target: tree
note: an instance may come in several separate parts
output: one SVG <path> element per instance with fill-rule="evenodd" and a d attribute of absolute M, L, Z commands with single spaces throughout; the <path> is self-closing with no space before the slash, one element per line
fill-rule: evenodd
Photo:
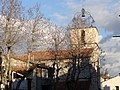
<path fill-rule="evenodd" d="M 64 61 L 60 59 L 59 56 L 62 55 L 62 52 L 59 51 L 67 49 L 67 44 L 66 46 L 67 38 L 67 37 L 65 33 L 64 34 L 65 30 L 64 29 L 56 25 L 51 24 L 49 30 L 50 28 L 50 32 L 47 33 L 49 33 L 48 36 L 48 40 L 45 40 L 48 42 L 46 42 L 48 45 L 48 50 L 47 48 L 48 52 L 50 51 L 54 57 L 54 58 L 55 59 L 51 60 L 52 64 L 51 66 L 53 67 L 54 71 L 54 78 L 53 76 L 54 81 L 53 86 L 54 90 L 57 90 L 57 88 L 56 88 L 58 84 L 59 81 L 60 71 L 63 69 L 64 65 L 60 65 L 62 64 L 60 63 Z"/>
<path fill-rule="evenodd" d="M 0 26 L 2 34 L 2 43 L 1 41 L 2 46 L 4 46 L 3 48 L 7 47 L 8 51 L 13 47 L 15 43 L 16 43 L 21 39 L 20 37 L 23 33 L 22 29 L 23 27 L 24 21 L 23 23 L 23 18 L 22 14 L 23 16 L 23 11 L 20 0 L 19 1 L 17 0 L 1 0 L 0 3 L 1 1 L 0 5 L 1 5 L 0 9 L 1 9 L 0 15 L 1 13 L 1 19 L 0 17 L 1 21 Z"/>
<path fill-rule="evenodd" d="M 28 53 L 36 50 L 33 50 L 37 47 L 36 42 L 37 44 L 37 40 L 38 42 L 41 36 L 42 31 L 43 33 L 43 28 L 45 24 L 44 25 L 44 21 L 45 23 L 43 15 L 40 11 L 40 6 L 41 5 L 37 4 L 32 8 L 29 8 L 27 11 L 26 25 L 25 28 L 28 35 L 26 36 L 28 36 L 27 39 L 28 49 Z"/>
<path fill-rule="evenodd" d="M 2 76 L 2 83 L 7 86 L 8 82 L 10 82 L 10 85 L 12 81 L 11 74 L 11 63 L 10 61 L 12 48 L 14 48 L 15 44 L 16 44 L 21 40 L 23 33 L 24 35 L 23 28 L 24 23 L 23 14 L 23 8 L 21 4 L 21 1 L 19 0 L 0 0 L 0 26 L 1 38 L 0 36 L 1 42 L 0 44 L 1 46 L 5 52 L 3 53 L 6 53 L 6 56 L 5 56 L 7 60 L 6 59 L 6 63 L 4 69 L 6 71 L 3 71 Z M 11 84 L 9 87 L 10 88 L 11 88 Z"/>

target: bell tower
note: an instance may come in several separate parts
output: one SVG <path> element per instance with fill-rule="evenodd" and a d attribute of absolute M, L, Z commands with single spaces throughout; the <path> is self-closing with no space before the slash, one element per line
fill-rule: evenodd
<path fill-rule="evenodd" d="M 98 43 L 98 31 L 96 27 L 94 26 L 94 22 L 95 22 L 93 18 L 90 14 L 90 13 L 86 11 L 84 10 L 86 9 L 82 8 L 81 12 L 77 12 L 74 16 L 72 20 L 68 26 L 68 28 L 67 28 L 69 32 L 70 36 L 70 40 L 71 48 L 74 49 L 78 49 L 86 47 L 90 47 L 93 46 L 94 43 Z"/>
<path fill-rule="evenodd" d="M 94 26 L 94 22 L 95 22 L 93 18 L 89 12 L 88 12 L 84 10 L 86 9 L 82 8 L 81 12 L 78 12 L 76 13 L 68 26 L 67 30 L 68 30 L 70 38 L 70 48 L 73 50 L 86 50 L 90 48 L 93 49 L 92 53 L 88 59 L 84 58 L 81 59 L 81 61 L 82 63 L 85 59 L 86 61 L 85 63 L 89 62 L 87 63 L 90 65 L 86 65 L 89 67 L 87 68 L 83 68 L 87 71 L 88 70 L 88 72 L 83 73 L 83 76 L 87 75 L 89 76 L 90 74 L 90 81 L 91 81 L 89 90 L 100 90 L 97 88 L 100 88 L 100 80 L 99 75 L 100 77 L 99 60 L 99 54 L 100 52 L 98 44 L 98 31 L 96 27 Z M 81 75 L 78 77 L 82 77 Z M 91 67 L 88 66 L 92 65 L 91 66 Z M 85 53 L 87 53 L 86 51 Z M 89 70 L 87 69 L 89 68 Z"/>

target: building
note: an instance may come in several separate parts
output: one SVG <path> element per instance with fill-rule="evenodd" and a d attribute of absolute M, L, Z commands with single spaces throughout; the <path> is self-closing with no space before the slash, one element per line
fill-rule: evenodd
<path fill-rule="evenodd" d="M 80 13 L 75 14 L 74 18 L 72 20 L 67 29 L 69 33 L 69 38 L 70 44 L 69 49 L 65 50 L 51 50 L 47 51 L 31 52 L 27 54 L 13 56 L 11 60 L 11 70 L 17 73 L 14 73 L 17 74 L 19 73 L 20 78 L 16 78 L 13 74 L 13 78 L 14 78 L 19 81 L 20 80 L 25 80 L 26 77 L 28 81 L 27 82 L 27 83 L 29 87 L 25 87 L 29 90 L 99 90 L 100 88 L 100 78 L 99 59 L 99 55 L 98 36 L 98 31 L 96 27 L 92 25 L 94 21 L 91 15 L 83 9 Z"/>
<path fill-rule="evenodd" d="M 101 83 L 102 90 L 120 90 L 120 75 L 113 77 L 109 79 L 102 82 Z"/>
<path fill-rule="evenodd" d="M 89 48 L 93 48 L 93 51 L 91 56 L 86 63 L 88 62 L 91 66 L 89 68 L 89 66 L 85 68 L 83 67 L 84 68 L 83 73 L 79 76 L 80 78 L 79 80 L 83 78 L 86 80 L 86 79 L 90 80 L 90 88 L 88 89 L 93 90 L 98 90 L 100 87 L 100 78 L 99 61 L 99 52 L 100 54 L 98 43 L 98 31 L 96 27 L 94 25 L 93 27 L 94 20 L 90 14 L 88 13 L 90 12 L 85 11 L 84 7 L 81 11 L 81 12 L 76 13 L 74 17 L 68 27 L 68 30 L 70 34 L 70 38 L 71 48 L 76 50 L 78 49 Z M 83 62 L 84 60 L 86 58 L 83 58 Z M 87 72 L 85 71 L 88 70 Z"/>
<path fill-rule="evenodd" d="M 33 83 L 36 83 L 36 87 L 34 84 L 34 88 L 31 90 L 50 90 L 50 86 L 52 88 L 54 83 L 56 83 L 56 87 L 54 87 L 58 90 L 61 90 L 59 86 L 61 85 L 66 86 L 66 82 L 65 81 L 69 75 L 68 73 L 68 69 L 70 68 L 72 64 L 71 65 L 73 58 L 72 54 L 77 54 L 81 55 L 78 57 L 90 57 L 93 51 L 93 49 L 91 48 L 83 48 L 85 49 L 78 50 L 72 51 L 74 50 L 61 50 L 57 51 L 57 54 L 56 51 L 48 51 L 36 52 L 32 52 L 29 54 L 20 55 L 19 57 L 19 54 L 16 58 L 16 62 L 17 61 L 21 60 L 19 61 L 27 62 L 27 61 L 29 57 L 30 54 L 31 58 L 30 60 L 29 58 L 29 64 L 30 66 L 26 65 L 27 66 L 30 68 L 31 66 L 32 62 L 34 64 L 40 65 L 35 68 L 33 73 L 32 74 L 32 78 L 31 76 L 32 81 L 31 83 L 33 87 Z M 49 72 L 50 68 L 52 70 Z M 53 70 L 54 70 L 53 73 L 51 72 Z M 84 83 L 84 87 L 86 87 L 85 85 Z M 22 66 L 21 71 L 23 68 Z M 52 81 L 55 80 L 55 82 Z M 46 88 L 49 87 L 49 89 Z M 34 56 L 34 61 L 33 59 Z M 37 83 L 38 82 L 40 83 Z M 51 83 L 48 83 L 49 82 Z"/>

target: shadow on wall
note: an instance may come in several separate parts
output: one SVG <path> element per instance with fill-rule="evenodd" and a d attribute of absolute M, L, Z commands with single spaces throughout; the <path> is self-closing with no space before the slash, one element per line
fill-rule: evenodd
<path fill-rule="evenodd" d="M 74 67 L 74 64 L 70 69 L 72 70 L 68 70 L 68 72 L 66 76 L 67 76 L 66 79 L 67 77 L 66 81 L 62 80 L 64 81 L 60 81 L 55 85 L 57 85 L 56 88 L 56 90 L 100 90 L 98 89 L 99 87 L 98 83 L 99 84 L 97 72 L 96 73 L 95 67 L 92 66 L 89 61 L 90 61 L 90 58 L 82 58 L 80 59 L 81 63 L 76 63 Z M 75 58 L 75 61 L 79 59 L 77 58 Z M 108 90 L 110 89 L 106 89 L 104 90 Z"/>

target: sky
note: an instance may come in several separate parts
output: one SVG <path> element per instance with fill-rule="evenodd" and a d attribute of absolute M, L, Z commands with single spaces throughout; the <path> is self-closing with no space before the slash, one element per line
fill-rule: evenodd
<path fill-rule="evenodd" d="M 120 67 L 120 38 L 114 38 L 111 36 L 116 35 L 120 35 L 120 16 L 119 18 L 120 12 L 120 0 L 22 0 L 23 6 L 25 6 L 27 8 L 34 6 L 37 2 L 40 4 L 41 11 L 44 15 L 46 18 L 50 19 L 51 22 L 60 26 L 67 27 L 67 26 L 74 16 L 76 12 L 80 12 L 82 8 L 83 8 L 91 14 L 95 21 L 97 27 L 99 31 L 99 45 L 102 49 L 104 52 L 103 54 L 105 55 L 104 60 L 101 60 L 102 65 L 103 69 L 107 68 L 110 75 L 113 76 L 117 75 L 120 71 L 119 69 Z"/>

